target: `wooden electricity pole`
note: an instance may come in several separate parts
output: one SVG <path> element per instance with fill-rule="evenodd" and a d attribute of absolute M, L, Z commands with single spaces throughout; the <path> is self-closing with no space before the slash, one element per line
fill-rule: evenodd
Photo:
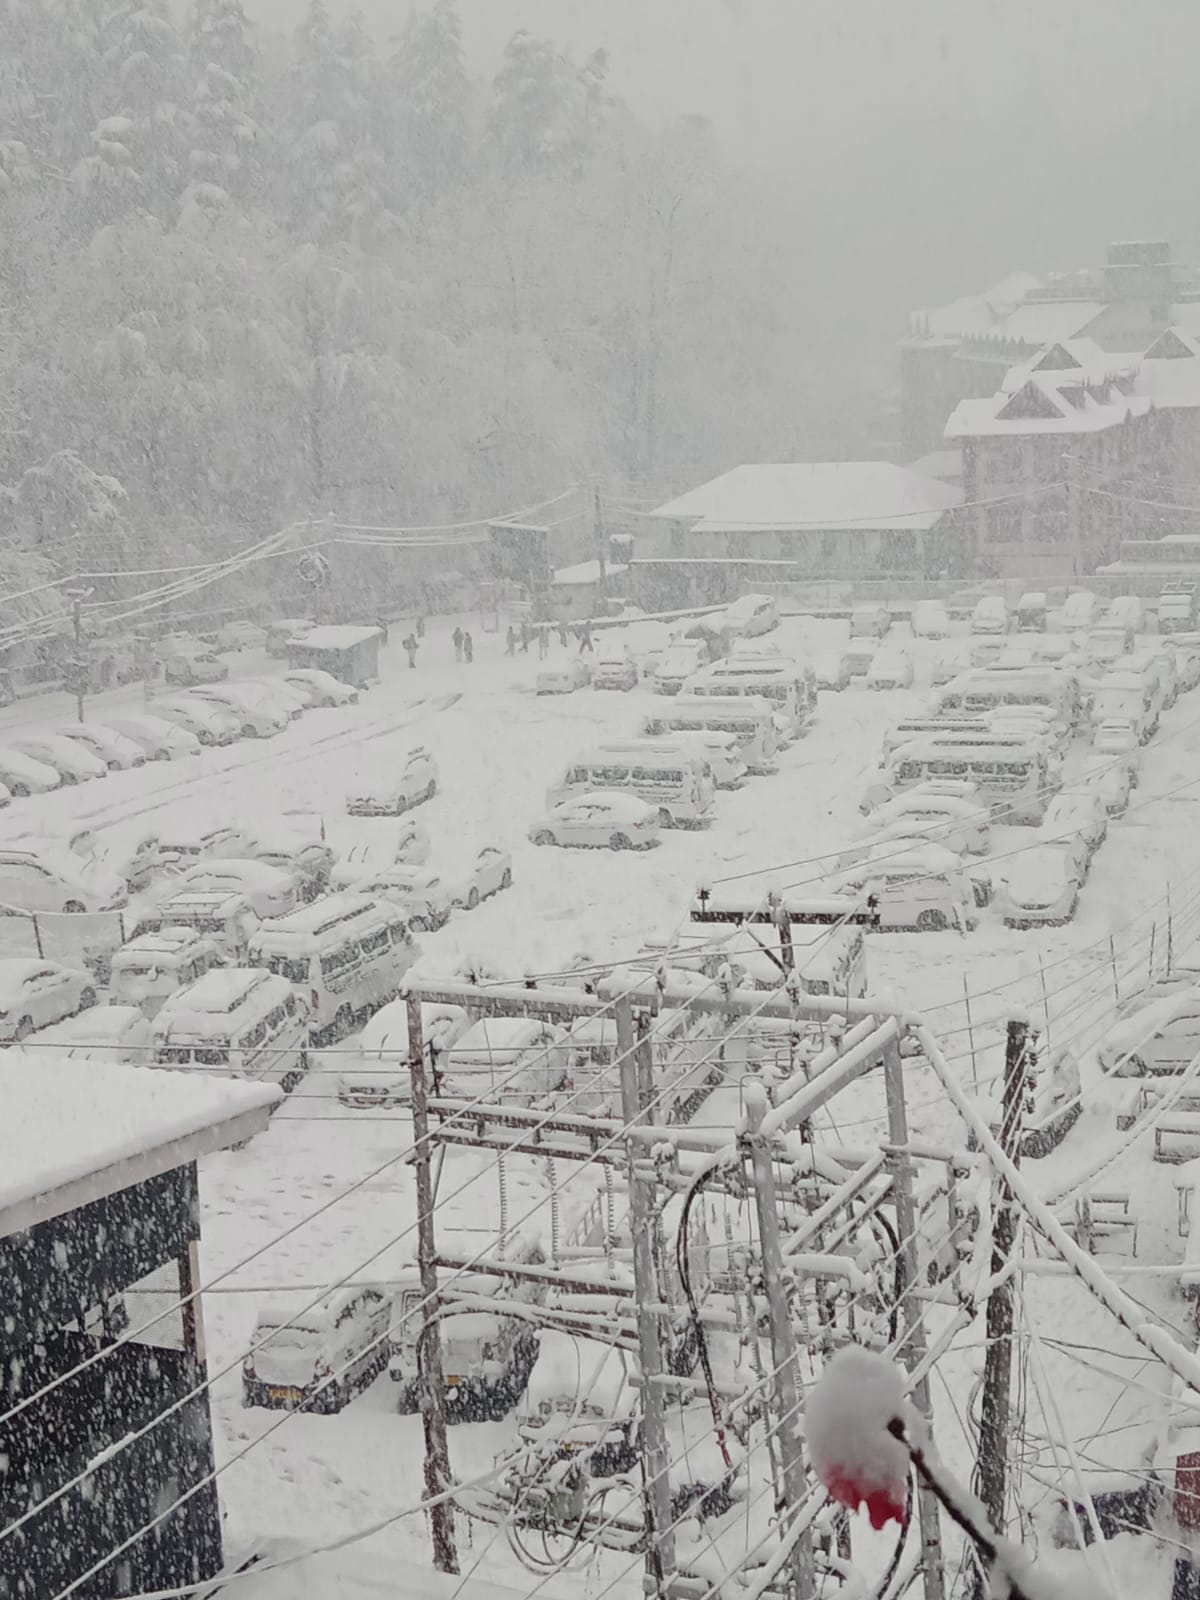
<path fill-rule="evenodd" d="M 1006 1179 L 997 1179 L 994 1192 L 992 1230 L 991 1285 L 986 1312 L 986 1346 L 978 1452 L 979 1491 L 995 1533 L 1004 1535 L 1006 1518 L 1006 1455 L 1009 1444 L 1012 1346 L 1014 1319 L 1011 1263 L 1014 1251 L 1017 1219 L 1013 1194 Z M 1026 1021 L 1009 1020 L 1007 1030 L 999 1145 L 1015 1166 L 1019 1161 L 1029 1030 Z"/>
<path fill-rule="evenodd" d="M 406 1001 L 414 1152 L 413 1160 L 418 1214 L 418 1258 L 423 1308 L 423 1327 L 418 1339 L 421 1408 L 425 1450 L 424 1476 L 426 1497 L 432 1501 L 430 1512 L 434 1566 L 443 1573 L 459 1573 L 453 1505 L 442 1497 L 451 1485 L 445 1402 L 446 1390 L 440 1341 L 432 1163 L 421 1000 L 411 997 Z"/>

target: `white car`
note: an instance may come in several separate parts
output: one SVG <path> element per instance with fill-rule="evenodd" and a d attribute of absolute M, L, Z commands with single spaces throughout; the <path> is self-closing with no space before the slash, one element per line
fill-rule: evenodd
<path fill-rule="evenodd" d="M 850 663 L 847 655 L 843 650 L 815 658 L 813 663 L 816 686 L 819 690 L 840 692 L 848 688 L 852 675 Z"/>
<path fill-rule="evenodd" d="M 223 746 L 231 744 L 239 737 L 242 723 L 228 708 L 188 695 L 159 697 L 148 707 L 152 714 L 181 727 L 196 737 L 202 745 Z"/>
<path fill-rule="evenodd" d="M 370 837 L 350 845 L 337 859 L 330 874 L 330 888 L 334 891 L 359 890 L 371 877 L 397 866 L 421 866 L 428 862 L 431 852 L 429 836 L 424 827 L 414 819 L 405 819 L 398 827 L 381 829 Z"/>
<path fill-rule="evenodd" d="M 723 620 L 731 632 L 746 637 L 756 637 L 771 631 L 778 625 L 778 611 L 774 597 L 758 594 L 748 594 L 739 597 L 726 608 Z"/>
<path fill-rule="evenodd" d="M 38 1030 L 31 1036 L 30 1044 L 67 1057 L 119 1062 L 137 1066 L 153 1065 L 153 1032 L 151 1023 L 138 1006 L 117 1004 L 93 1007 Z"/>
<path fill-rule="evenodd" d="M 368 1020 L 359 1037 L 361 1062 L 339 1079 L 338 1099 L 352 1108 L 381 1109 L 410 1102 L 411 1082 L 408 1068 L 409 1048 L 406 1001 L 402 999 L 387 1003 Z M 435 1063 L 470 1027 L 468 1014 L 462 1007 L 435 1003 L 422 1003 L 422 1031 L 425 1054 Z"/>
<path fill-rule="evenodd" d="M 470 868 L 459 880 L 454 891 L 454 905 L 473 910 L 481 901 L 510 887 L 512 882 L 511 857 L 509 852 L 493 845 L 481 847 Z"/>
<path fill-rule="evenodd" d="M 301 815 L 286 815 L 268 818 L 256 826 L 253 859 L 290 874 L 296 884 L 298 897 L 303 900 L 313 898 L 328 888 L 334 864 L 334 852 L 321 837 L 319 819 L 306 820 Z"/>
<path fill-rule="evenodd" d="M 617 791 L 593 791 L 560 803 L 530 829 L 529 836 L 534 845 L 623 849 L 648 849 L 658 844 L 661 825 L 658 809 L 629 794 Z"/>
<path fill-rule="evenodd" d="M 537 695 L 565 694 L 571 693 L 589 684 L 591 680 L 591 670 L 587 662 L 576 656 L 552 666 L 544 667 L 538 671 L 535 681 L 535 687 Z"/>
<path fill-rule="evenodd" d="M 972 640 L 969 655 L 970 665 L 974 668 L 983 668 L 995 664 L 1008 648 L 1004 637 L 994 635 L 990 636 L 985 635 Z"/>
<path fill-rule="evenodd" d="M 195 698 L 226 711 L 238 721 L 240 735 L 245 738 L 269 737 L 286 729 L 291 719 L 290 712 L 271 700 L 266 688 L 240 683 L 233 685 L 209 686 L 199 687 L 192 691 Z"/>
<path fill-rule="evenodd" d="M 938 600 L 922 600 L 914 603 L 911 614 L 911 630 L 914 636 L 940 639 L 948 637 L 951 631 L 950 617 L 944 603 Z"/>
<path fill-rule="evenodd" d="M 933 688 L 941 687 L 950 682 L 962 673 L 964 664 L 960 658 L 956 656 L 943 655 L 935 658 L 931 664 L 930 671 L 930 683 Z"/>
<path fill-rule="evenodd" d="M 600 654 L 591 677 L 594 689 L 608 691 L 630 691 L 638 686 L 638 667 L 633 657 L 627 653 L 620 652 Z"/>
<path fill-rule="evenodd" d="M 1077 839 L 1081 842 L 1087 862 L 1107 837 L 1108 816 L 1105 804 L 1097 794 L 1087 789 L 1064 791 L 1050 800 L 1041 825 L 1042 833 L 1060 843 L 1068 844 Z"/>
<path fill-rule="evenodd" d="M 423 747 L 417 747 L 407 753 L 396 768 L 372 790 L 358 790 L 348 795 L 346 809 L 351 816 L 395 816 L 433 797 L 437 793 L 439 778 L 437 764 L 431 753 Z"/>
<path fill-rule="evenodd" d="M 874 636 L 852 638 L 843 653 L 851 678 L 866 678 L 878 648 L 878 641 Z"/>
<path fill-rule="evenodd" d="M 852 610 L 850 621 L 850 636 L 852 640 L 869 638 L 880 639 L 888 632 L 891 624 L 891 614 L 886 606 L 876 604 L 856 607 Z"/>
<path fill-rule="evenodd" d="M 234 859 L 248 858 L 254 855 L 255 841 L 247 830 L 237 825 L 220 825 L 209 827 L 177 824 L 161 830 L 157 841 L 156 867 L 181 872 L 203 859 L 213 858 Z"/>
<path fill-rule="evenodd" d="M 73 784 L 109 775 L 105 762 L 77 743 L 54 734 L 25 734 L 12 738 L 9 743 L 12 750 L 52 768 L 58 772 L 63 784 Z"/>
<path fill-rule="evenodd" d="M 672 642 L 660 655 L 653 672 L 653 685 L 656 692 L 668 694 L 678 693 L 685 681 L 702 669 L 708 657 L 703 645 L 696 641 L 683 640 Z"/>
<path fill-rule="evenodd" d="M 70 849 L 51 841 L 45 843 L 29 840 L 18 846 L 0 845 L 0 907 L 14 907 L 22 911 L 81 913 L 120 909 L 128 901 L 126 882 L 114 872 L 74 854 Z"/>
<path fill-rule="evenodd" d="M 258 916 L 264 919 L 284 916 L 295 909 L 297 901 L 295 875 L 259 860 L 233 857 L 207 857 L 184 871 L 177 885 L 172 885 L 172 892 L 229 893 L 243 896 Z"/>
<path fill-rule="evenodd" d="M 355 704 L 359 701 L 359 690 L 354 686 L 344 683 L 328 672 L 318 669 L 292 669 L 280 675 L 283 683 L 299 694 L 305 696 L 311 706 L 328 707 Z"/>
<path fill-rule="evenodd" d="M 1097 1047 L 1097 1057 L 1104 1072 L 1123 1077 L 1176 1074 L 1183 1072 L 1200 1053 L 1200 988 L 1182 984 L 1131 1011 L 1106 1029 L 1104 1039 Z"/>
<path fill-rule="evenodd" d="M 422 867 L 395 866 L 373 876 L 360 887 L 362 892 L 396 903 L 403 909 L 414 931 L 434 931 L 446 923 L 456 902 L 452 886 L 437 873 Z"/>
<path fill-rule="evenodd" d="M 975 604 L 970 621 L 970 630 L 973 634 L 1004 635 L 1009 631 L 1009 617 L 1006 604 L 1002 597 L 994 595 L 985 595 Z"/>
<path fill-rule="evenodd" d="M 995 903 L 1007 927 L 1026 928 L 1048 924 L 1064 924 L 1072 918 L 1077 907 L 1081 882 L 1080 868 L 1072 851 L 1059 844 L 1047 844 L 1026 849 L 1006 863 L 1006 876 L 996 890 Z"/>
<path fill-rule="evenodd" d="M 147 714 L 121 713 L 107 717 L 106 726 L 122 737 L 126 737 L 141 748 L 149 760 L 166 760 L 199 753 L 201 746 L 200 739 L 183 727 L 166 719 Z"/>
<path fill-rule="evenodd" d="M 1113 755 L 1136 755 L 1139 745 L 1137 729 L 1126 720 L 1106 719 L 1094 725 L 1092 746 L 1097 753 Z"/>
<path fill-rule="evenodd" d="M 60 787 L 62 780 L 58 771 L 43 761 L 36 760 L 11 748 L 0 748 L 0 778 L 14 798 L 49 792 Z"/>
<path fill-rule="evenodd" d="M 125 770 L 144 765 L 147 758 L 144 750 L 138 743 L 104 724 L 66 724 L 57 730 L 62 737 L 80 745 L 105 764 L 110 771 Z"/>
<path fill-rule="evenodd" d="M 1132 786 L 1131 774 L 1124 762 L 1099 758 L 1088 763 L 1080 780 L 1078 787 L 1092 791 L 1098 795 L 1110 816 L 1122 815 L 1128 807 Z"/>
<path fill-rule="evenodd" d="M 938 796 L 912 791 L 904 791 L 873 811 L 862 826 L 865 834 L 896 837 L 896 830 L 907 829 L 958 854 L 986 855 L 990 839 L 990 814 L 988 810 L 950 796 Z"/>
<path fill-rule="evenodd" d="M 85 971 L 38 959 L 0 957 L 0 1041 L 23 1040 L 36 1029 L 46 1027 L 76 1013 L 95 1006 L 98 998 L 94 979 Z"/>
<path fill-rule="evenodd" d="M 216 647 L 223 651 L 235 651 L 264 648 L 267 641 L 267 630 L 248 621 L 234 620 L 223 625 L 216 635 Z"/>
<path fill-rule="evenodd" d="M 368 1386 L 386 1367 L 390 1350 L 388 1336 L 392 1313 L 392 1296 L 378 1286 L 353 1284 L 340 1289 L 320 1303 L 303 1310 L 306 1295 L 293 1307 L 268 1304 L 258 1315 L 249 1350 L 243 1361 L 243 1404 L 330 1414 L 341 1411 L 358 1391 Z"/>
<path fill-rule="evenodd" d="M 875 652 L 867 672 L 867 686 L 872 689 L 911 688 L 914 678 L 912 658 L 904 650 L 882 647 Z"/>

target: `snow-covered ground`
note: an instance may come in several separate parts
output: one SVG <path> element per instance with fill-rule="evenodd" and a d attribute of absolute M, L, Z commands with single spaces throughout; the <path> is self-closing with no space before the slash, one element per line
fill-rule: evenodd
<path fill-rule="evenodd" d="M 711 829 L 668 833 L 649 854 L 539 850 L 525 837 L 562 765 L 601 735 L 633 735 L 649 691 L 535 697 L 537 651 L 507 659 L 499 637 L 477 636 L 474 664 L 455 664 L 447 625 L 434 619 L 412 672 L 397 643 L 385 650 L 382 682 L 352 708 L 309 712 L 280 736 L 126 773 L 10 807 L 1 830 L 92 828 L 119 839 L 149 817 L 159 821 L 257 819 L 291 808 L 341 816 L 347 790 L 382 777 L 415 743 L 429 747 L 441 768 L 441 791 L 418 812 L 433 841 L 433 862 L 466 860 L 492 840 L 512 850 L 514 886 L 422 940 L 421 972 L 450 973 L 467 957 L 495 973 L 558 972 L 584 955 L 598 962 L 627 957 L 686 922 L 698 880 L 735 880 L 748 889 L 809 884 L 851 839 L 885 727 L 923 702 L 931 660 L 948 646 L 909 640 L 918 671 L 912 691 L 822 693 L 815 727 L 781 757 L 779 774 L 719 795 Z M 412 1130 L 401 1112 L 351 1113 L 336 1100 L 336 1076 L 355 1049 L 351 1039 L 329 1050 L 262 1137 L 205 1163 L 202 1172 L 204 1280 L 220 1280 L 204 1304 L 231 1544 L 277 1538 L 320 1544 L 416 1504 L 422 1491 L 420 1419 L 395 1415 L 388 1377 L 333 1418 L 242 1409 L 239 1364 L 262 1300 L 356 1277 L 387 1279 L 415 1250 L 412 1170 L 402 1159 Z M 1005 1008 L 1027 1008 L 1055 1045 L 1093 1046 L 1116 1002 L 1147 974 L 1152 936 L 1161 962 L 1170 917 L 1175 948 L 1197 927 L 1198 864 L 1192 854 L 1200 795 L 1200 695 L 1182 697 L 1147 750 L 1128 816 L 1113 821 L 1070 925 L 1035 932 L 1009 931 L 987 910 L 976 933 L 873 935 L 868 948 L 870 988 L 891 990 L 928 1015 L 964 1083 L 990 1094 L 1000 1068 Z M 1029 1276 L 1024 1293 L 1031 1322 L 1057 1334 L 1036 1352 L 1061 1419 L 1030 1406 L 1021 1452 L 1031 1480 L 1055 1483 L 1063 1471 L 1035 1430 L 1088 1441 L 1081 1465 L 1144 1470 L 1165 1382 L 1072 1278 Z M 1133 1191 L 1142 1263 L 1178 1261 L 1173 1170 L 1152 1164 L 1145 1137 L 1106 1174 L 1104 1186 Z M 940 1363 L 933 1396 L 942 1451 L 959 1471 L 969 1464 L 983 1335 L 976 1329 Z M 565 1228 L 595 1195 L 595 1174 L 511 1160 L 506 1176 L 509 1217 L 548 1232 L 550 1184 L 562 1189 L 557 1225 Z M 491 1223 L 499 1204 L 494 1175 L 471 1152 L 453 1151 L 441 1175 L 442 1222 L 460 1233 Z M 1032 1169 L 1040 1186 L 1058 1193 L 1118 1145 L 1112 1113 L 1097 1094 L 1062 1150 Z M 851 1144 L 874 1143 L 884 1125 L 879 1085 L 861 1082 L 818 1118 L 817 1131 Z M 911 1127 L 925 1137 L 962 1144 L 962 1132 L 929 1067 L 918 1059 L 906 1064 Z M 503 1422 L 452 1429 L 454 1467 L 465 1479 L 479 1474 L 512 1435 Z M 781 649 L 823 653 L 846 636 L 846 624 L 790 617 L 771 639 Z M 369 1546 L 373 1556 L 427 1562 L 424 1520 L 398 1520 Z M 1149 1274 L 1130 1281 L 1131 1291 L 1189 1337 L 1187 1307 Z M 12 729 L 68 720 L 59 701 L 0 710 L 0 739 Z M 734 1083 L 714 1092 L 698 1120 L 732 1129 L 741 1113 Z M 525 1593 L 527 1577 L 501 1541 L 487 1552 L 485 1572 Z M 1029 830 L 1000 829 L 994 838 L 997 857 L 1028 845 Z M 140 704 L 140 692 L 121 691 L 88 703 L 98 721 L 109 703 Z M 271 669 L 264 656 L 233 657 L 235 677 Z M 605 1583 L 631 1562 L 604 1558 Z M 635 1592 L 636 1568 L 612 1592 Z"/>

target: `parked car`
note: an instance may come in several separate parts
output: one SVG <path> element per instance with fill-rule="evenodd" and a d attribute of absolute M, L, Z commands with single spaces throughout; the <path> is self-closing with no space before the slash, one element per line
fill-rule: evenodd
<path fill-rule="evenodd" d="M 36 760 L 12 748 L 0 748 L 0 779 L 14 798 L 49 792 L 60 787 L 62 780 L 58 771 L 44 761 Z"/>
<path fill-rule="evenodd" d="M 166 760 L 200 753 L 201 743 L 197 736 L 182 726 L 167 719 L 147 714 L 121 713 L 107 716 L 106 726 L 119 736 L 127 738 L 141 748 L 149 760 Z"/>
<path fill-rule="evenodd" d="M 1136 756 L 1139 746 L 1138 729 L 1123 719 L 1106 719 L 1094 725 L 1093 738 L 1093 749 L 1100 754 L 1116 755 L 1131 754 Z"/>
<path fill-rule="evenodd" d="M 838 862 L 838 874 L 831 883 L 830 892 L 836 895 L 875 896 L 880 926 L 882 930 L 914 928 L 925 933 L 957 928 L 960 932 L 973 931 L 977 925 L 975 896 L 960 857 L 941 845 L 916 838 L 872 842 L 853 854 L 860 858 L 853 862 L 848 858 Z"/>
<path fill-rule="evenodd" d="M 97 759 L 102 761 L 110 771 L 125 770 L 144 765 L 147 757 L 141 745 L 112 728 L 99 723 L 65 724 L 56 731 L 61 737 L 80 745 Z"/>
<path fill-rule="evenodd" d="M 153 1065 L 153 1034 L 150 1022 L 137 1005 L 111 1004 L 91 1008 L 35 1031 L 30 1040 L 31 1044 L 70 1058 L 80 1058 L 124 1063 L 136 1066 Z"/>
<path fill-rule="evenodd" d="M 307 696 L 309 704 L 320 707 L 340 706 L 358 703 L 360 691 L 354 686 L 344 683 L 332 674 L 318 669 L 291 669 L 281 675 L 281 681 L 297 692 Z"/>
<path fill-rule="evenodd" d="M 258 917 L 265 919 L 283 916 L 295 909 L 297 900 L 295 875 L 259 860 L 233 857 L 206 857 L 184 871 L 173 892 L 229 893 L 243 895 Z"/>
<path fill-rule="evenodd" d="M 566 694 L 588 685 L 591 680 L 591 670 L 587 662 L 578 657 L 571 657 L 555 665 L 540 668 L 535 679 L 535 690 L 538 695 Z"/>
<path fill-rule="evenodd" d="M 22 1041 L 36 1029 L 46 1027 L 76 1013 L 96 1006 L 98 998 L 95 981 L 88 972 L 41 959 L 10 957 L 0 959 L 0 1042 Z"/>
<path fill-rule="evenodd" d="M 852 677 L 850 661 L 845 651 L 838 651 L 814 658 L 813 665 L 817 689 L 839 692 L 848 688 Z"/>
<path fill-rule="evenodd" d="M 453 904 L 470 910 L 476 908 L 480 902 L 510 887 L 512 882 L 512 866 L 510 852 L 494 845 L 485 845 L 480 849 L 466 872 L 454 880 Z"/>
<path fill-rule="evenodd" d="M 538 1100 L 560 1088 L 568 1076 L 570 1057 L 566 1031 L 557 1025 L 527 1016 L 484 1017 L 472 1025 L 451 1047 L 442 1066 L 443 1092 L 448 1095 L 523 1104 Z"/>
<path fill-rule="evenodd" d="M 891 624 L 891 616 L 887 607 L 879 604 L 858 606 L 852 610 L 850 621 L 850 639 L 874 638 L 880 640 L 888 631 Z"/>
<path fill-rule="evenodd" d="M 646 849 L 658 844 L 661 825 L 658 809 L 634 796 L 616 791 L 592 791 L 555 805 L 545 817 L 530 829 L 529 837 L 534 844 L 570 847 L 608 847 L 614 849 Z"/>
<path fill-rule="evenodd" d="M 1004 636 L 993 635 L 974 638 L 970 647 L 969 658 L 971 667 L 976 668 L 988 667 L 996 663 L 1007 650 L 1006 640 Z"/>
<path fill-rule="evenodd" d="M 1045 593 L 1032 591 L 1023 594 L 1019 599 L 1016 610 L 1018 628 L 1023 631 L 1042 632 L 1046 629 L 1048 604 Z"/>
<path fill-rule="evenodd" d="M 284 618 L 273 620 L 268 623 L 266 631 L 266 650 L 268 655 L 278 658 L 286 658 L 288 641 L 293 638 L 300 638 L 315 627 L 313 620 L 301 618 Z"/>
<path fill-rule="evenodd" d="M 995 595 L 985 595 L 976 604 L 971 616 L 970 629 L 973 634 L 1006 634 L 1009 629 L 1009 619 L 1006 605 L 1002 597 Z"/>
<path fill-rule="evenodd" d="M 253 859 L 293 875 L 299 900 L 309 900 L 328 889 L 334 865 L 334 852 L 320 836 L 320 822 L 307 825 L 302 816 L 285 816 L 266 819 L 256 825 Z"/>
<path fill-rule="evenodd" d="M 1104 806 L 1109 816 L 1122 815 L 1128 807 L 1132 785 L 1130 771 L 1124 762 L 1102 758 L 1090 760 L 1078 781 L 1071 786 L 1072 793 L 1076 789 L 1097 794 Z"/>
<path fill-rule="evenodd" d="M 636 688 L 638 681 L 638 671 L 636 663 L 628 653 L 610 650 L 601 651 L 592 675 L 592 686 L 598 690 L 628 691 Z"/>
<path fill-rule="evenodd" d="M 773 597 L 759 594 L 747 594 L 740 597 L 725 608 L 724 621 L 731 633 L 745 637 L 755 637 L 772 631 L 778 624 L 777 604 Z"/>
<path fill-rule="evenodd" d="M 270 1303 L 259 1312 L 249 1352 L 243 1359 L 243 1404 L 332 1414 L 341 1411 L 353 1396 L 368 1385 L 385 1369 L 389 1353 L 388 1333 L 391 1319 L 391 1296 L 380 1286 L 348 1285 L 303 1312 Z"/>
<path fill-rule="evenodd" d="M 1069 595 L 1058 613 L 1058 623 L 1062 630 L 1071 633 L 1086 631 L 1095 626 L 1102 609 L 1100 599 L 1092 592 L 1081 590 Z"/>
<path fill-rule="evenodd" d="M 950 682 L 963 671 L 964 663 L 958 656 L 942 655 L 934 658 L 930 668 L 930 679 L 931 687 L 941 687 Z"/>
<path fill-rule="evenodd" d="M 445 925 L 456 902 L 452 886 L 437 873 L 422 867 L 396 865 L 371 876 L 361 887 L 361 892 L 400 904 L 414 931 L 432 931 Z"/>
<path fill-rule="evenodd" d="M 334 863 L 330 876 L 330 888 L 336 892 L 350 890 L 359 891 L 371 878 L 396 866 L 420 866 L 428 862 L 431 853 L 429 836 L 424 827 L 414 819 L 406 818 L 400 826 L 380 831 L 349 846 Z"/>
<path fill-rule="evenodd" d="M 152 714 L 181 727 L 196 737 L 202 745 L 225 746 L 234 743 L 241 731 L 241 721 L 225 707 L 187 695 L 175 697 L 161 697 L 151 702 L 149 709 Z"/>
<path fill-rule="evenodd" d="M 5 783 L 0 782 L 0 811 L 10 805 L 13 797 L 12 792 Z"/>
<path fill-rule="evenodd" d="M 215 643 L 221 651 L 235 651 L 264 648 L 267 641 L 267 629 L 248 621 L 234 620 L 224 624 L 217 633 Z"/>
<path fill-rule="evenodd" d="M 881 835 L 902 828 L 908 828 L 958 854 L 986 854 L 990 838 L 990 814 L 988 809 L 950 795 L 930 794 L 919 786 L 902 792 L 873 811 L 864 825 L 864 833 Z"/>
<path fill-rule="evenodd" d="M 1120 1077 L 1172 1075 L 1184 1072 L 1200 1053 L 1200 988 L 1185 980 L 1132 1009 L 1106 1029 L 1104 1039 L 1097 1047 L 1098 1062 L 1105 1072 Z"/>
<path fill-rule="evenodd" d="M 212 652 L 201 648 L 180 649 L 171 653 L 164 662 L 163 676 L 166 684 L 187 688 L 224 681 L 229 675 L 229 666 Z"/>
<path fill-rule="evenodd" d="M 873 634 L 865 637 L 852 637 L 843 653 L 851 678 L 866 678 L 879 644 Z"/>
<path fill-rule="evenodd" d="M 653 676 L 653 687 L 658 693 L 675 694 L 679 692 L 685 681 L 701 670 L 708 660 L 708 652 L 701 642 L 694 640 L 675 640 L 663 651 L 656 664 Z"/>
<path fill-rule="evenodd" d="M 872 689 L 910 688 L 914 680 L 913 662 L 908 653 L 897 648 L 881 647 L 875 652 L 867 673 L 867 686 Z"/>
<path fill-rule="evenodd" d="M 381 1109 L 408 1104 L 411 1097 L 407 1000 L 401 999 L 387 1003 L 368 1020 L 359 1037 L 360 1060 L 338 1080 L 338 1098 L 346 1106 L 365 1109 Z M 426 1056 L 435 1065 L 471 1025 L 467 1013 L 462 1007 L 432 1003 L 422 1003 L 422 1035 Z"/>
<path fill-rule="evenodd" d="M 269 737 L 286 729 L 291 719 L 290 711 L 272 703 L 266 689 L 244 683 L 217 687 L 199 687 L 193 691 L 196 699 L 225 710 L 237 721 L 240 737 L 255 738 Z"/>
<path fill-rule="evenodd" d="M 911 614 L 911 630 L 914 636 L 941 639 L 949 636 L 951 629 L 950 618 L 944 603 L 939 600 L 922 600 L 914 603 Z"/>
<path fill-rule="evenodd" d="M 0 845 L 0 907 L 14 907 L 22 911 L 82 913 L 118 909 L 128 902 L 127 884 L 116 874 L 85 860 L 55 841 L 39 842 L 27 839 L 19 846 Z"/>
<path fill-rule="evenodd" d="M 9 740 L 9 747 L 19 753 L 52 768 L 59 773 L 62 783 L 68 785 L 109 775 L 107 765 L 89 750 L 70 740 L 54 734 L 19 734 Z"/>
<path fill-rule="evenodd" d="M 226 859 L 251 857 L 256 843 L 248 830 L 237 824 L 208 826 L 176 823 L 162 828 L 158 836 L 156 863 L 157 868 L 182 872 L 202 859 L 221 858 Z"/>
<path fill-rule="evenodd" d="M 1108 816 L 1105 803 L 1095 792 L 1084 790 L 1067 790 L 1052 798 L 1045 813 L 1041 826 L 1042 833 L 1060 843 L 1068 843 L 1074 839 L 1081 840 L 1086 865 L 1107 836 Z"/>
<path fill-rule="evenodd" d="M 395 816 L 414 806 L 432 798 L 437 792 L 439 778 L 437 764 L 431 753 L 422 746 L 409 751 L 384 779 L 370 789 L 360 788 L 347 797 L 347 811 L 351 816 Z"/>
<path fill-rule="evenodd" d="M 994 901 L 1007 926 L 1017 928 L 1066 923 L 1072 918 L 1077 907 L 1082 875 L 1074 852 L 1060 844 L 1047 844 L 1026 849 L 1006 863 L 1006 876 L 999 884 Z"/>

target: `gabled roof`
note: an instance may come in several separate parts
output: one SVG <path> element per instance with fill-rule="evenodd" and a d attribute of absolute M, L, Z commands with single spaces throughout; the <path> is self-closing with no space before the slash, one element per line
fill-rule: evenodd
<path fill-rule="evenodd" d="M 692 523 L 694 531 L 729 533 L 803 529 L 928 529 L 962 500 L 961 489 L 886 461 L 744 464 L 650 512 L 652 517 Z"/>

